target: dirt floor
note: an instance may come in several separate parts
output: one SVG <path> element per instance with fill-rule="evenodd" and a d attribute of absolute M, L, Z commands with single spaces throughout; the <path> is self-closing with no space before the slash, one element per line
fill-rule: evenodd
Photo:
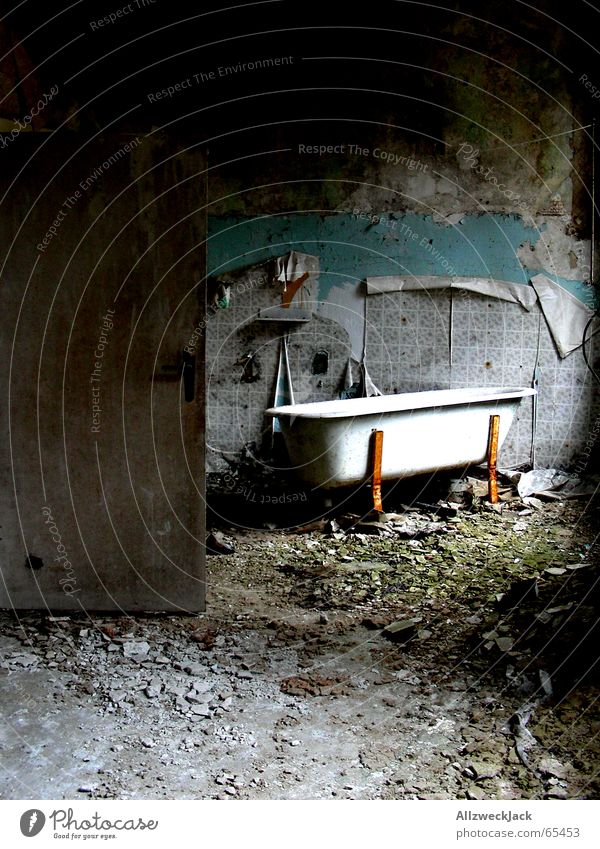
<path fill-rule="evenodd" d="M 195 617 L 79 615 L 53 618 L 43 614 L 1 615 L 0 661 L 3 720 L 0 730 L 1 796 L 5 798 L 458 799 L 599 798 L 600 704 L 597 553 L 594 503 L 587 500 L 524 505 L 518 498 L 495 509 L 475 497 L 469 504 L 428 511 L 423 507 L 392 515 L 383 524 L 341 514 L 336 522 L 320 520 L 301 531 L 245 528 L 226 529 L 236 553 L 209 557 L 208 613 Z"/>

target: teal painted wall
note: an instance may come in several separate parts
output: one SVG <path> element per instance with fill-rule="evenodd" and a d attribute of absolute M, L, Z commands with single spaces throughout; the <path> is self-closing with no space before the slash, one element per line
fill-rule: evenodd
<path fill-rule="evenodd" d="M 482 276 L 528 285 L 530 277 L 542 272 L 586 303 L 593 304 L 593 291 L 581 280 L 567 280 L 554 274 L 551 268 L 525 269 L 516 253 L 525 242 L 535 245 L 541 234 L 541 230 L 525 225 L 519 216 L 502 214 L 466 215 L 456 225 L 438 224 L 432 217 L 413 214 L 354 215 L 348 212 L 336 213 L 303 212 L 255 217 L 209 217 L 208 266 L 209 276 L 250 266 L 284 254 L 292 249 L 319 256 L 321 269 L 319 299 L 326 302 L 330 288 L 340 285 L 346 279 L 355 282 L 369 276 L 413 274 L 417 276 L 433 275 Z"/>

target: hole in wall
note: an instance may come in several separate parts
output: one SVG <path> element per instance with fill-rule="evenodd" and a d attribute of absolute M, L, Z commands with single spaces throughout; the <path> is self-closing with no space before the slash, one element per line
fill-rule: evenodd
<path fill-rule="evenodd" d="M 329 353 L 324 350 L 318 350 L 314 355 L 312 363 L 312 374 L 316 375 L 327 374 L 329 363 Z"/>
<path fill-rule="evenodd" d="M 42 568 L 44 564 L 42 559 L 32 554 L 28 554 L 25 561 L 25 567 L 36 571 Z"/>

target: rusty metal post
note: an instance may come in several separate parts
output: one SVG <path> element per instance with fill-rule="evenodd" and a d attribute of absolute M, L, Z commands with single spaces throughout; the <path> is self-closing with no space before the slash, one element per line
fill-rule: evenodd
<path fill-rule="evenodd" d="M 373 509 L 377 512 L 382 513 L 383 511 L 381 492 L 381 475 L 382 459 L 383 431 L 377 430 L 372 430 L 371 470 L 371 484 L 373 504 Z"/>
<path fill-rule="evenodd" d="M 488 444 L 488 493 L 490 502 L 495 505 L 498 501 L 497 464 L 498 442 L 499 432 L 500 416 L 496 414 L 490 416 L 490 422 Z"/>

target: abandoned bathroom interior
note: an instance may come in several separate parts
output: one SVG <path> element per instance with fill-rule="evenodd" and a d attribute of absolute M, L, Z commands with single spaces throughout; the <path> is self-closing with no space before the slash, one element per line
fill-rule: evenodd
<path fill-rule="evenodd" d="M 450 2 L 446 7 L 380 1 L 370 10 L 305 3 L 299 18 L 288 1 L 226 6 L 140 3 L 63 5 L 49 21 L 43 4 L 27 1 L 0 21 L 0 126 L 2 354 L 0 599 L 1 797 L 5 799 L 595 799 L 599 790 L 598 514 L 598 404 L 597 114 L 600 91 L 595 48 L 586 41 L 599 13 L 585 5 Z"/>

